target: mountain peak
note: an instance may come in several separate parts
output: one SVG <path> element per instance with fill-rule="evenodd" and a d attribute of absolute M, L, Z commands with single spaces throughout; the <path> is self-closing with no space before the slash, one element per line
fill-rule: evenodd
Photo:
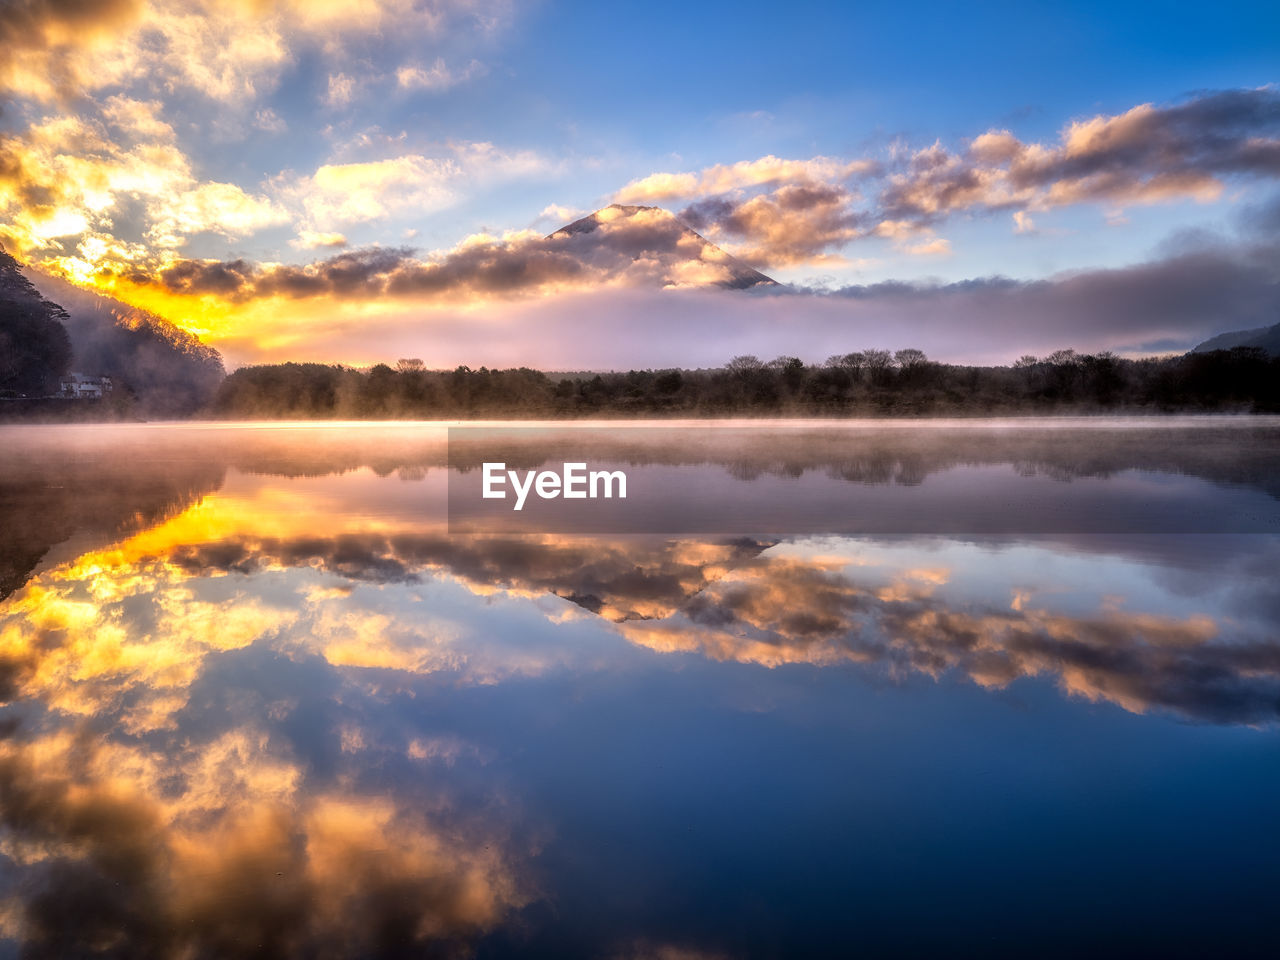
<path fill-rule="evenodd" d="M 562 227 L 549 235 L 547 239 L 569 236 L 591 232 L 604 224 L 614 223 L 639 217 L 656 222 L 668 222 L 679 223 L 676 217 L 664 208 L 653 206 L 610 204 Z"/>
<path fill-rule="evenodd" d="M 564 226 L 546 237 L 546 241 L 566 244 L 574 254 L 590 262 L 607 256 L 626 258 L 652 272 L 664 285 L 685 287 L 714 286 L 738 289 L 777 285 L 776 281 L 737 259 L 686 225 L 664 207 L 612 204 Z"/>

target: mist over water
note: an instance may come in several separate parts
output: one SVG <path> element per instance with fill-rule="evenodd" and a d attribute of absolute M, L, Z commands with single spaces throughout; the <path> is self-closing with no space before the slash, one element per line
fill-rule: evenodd
<path fill-rule="evenodd" d="M 1280 940 L 1271 912 L 1280 729 L 1280 422 L 1266 417 L 834 423 L 494 424 L 207 424 L 0 428 L 0 692 L 0 881 L 6 946 L 12 956 L 421 956 L 712 957 L 959 952 L 1065 956 L 1115 943 L 1166 956 L 1264 953 Z M 459 516 L 459 497 L 491 457 L 528 470 L 577 459 L 626 469 L 633 492 L 587 524 L 567 509 Z"/>

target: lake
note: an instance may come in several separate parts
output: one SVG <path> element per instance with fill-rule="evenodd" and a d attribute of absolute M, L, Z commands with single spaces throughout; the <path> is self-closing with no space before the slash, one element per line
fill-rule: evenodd
<path fill-rule="evenodd" d="M 599 957 L 625 960 L 821 956 L 1279 955 L 1280 753 L 1280 418 L 1194 418 L 617 424 L 225 423 L 0 427 L 0 898 L 2 957 Z M 538 503 L 521 512 L 475 497 L 482 462 L 532 469 L 577 459 L 627 472 L 627 500 Z"/>

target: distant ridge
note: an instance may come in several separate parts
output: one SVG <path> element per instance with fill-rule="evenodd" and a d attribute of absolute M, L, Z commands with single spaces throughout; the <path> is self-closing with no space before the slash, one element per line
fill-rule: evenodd
<path fill-rule="evenodd" d="M 1280 355 L 1280 323 L 1267 327 L 1248 330 L 1227 332 L 1213 337 L 1197 345 L 1191 352 L 1202 353 L 1218 350 L 1227 350 L 1239 347 L 1253 347 L 1260 348 L 1274 355 Z"/>
<path fill-rule="evenodd" d="M 594 247 L 613 254 L 629 255 L 633 261 L 652 262 L 666 284 L 681 286 L 711 285 L 738 290 L 778 285 L 776 281 L 734 257 L 684 224 L 668 211 L 657 206 L 633 206 L 613 204 L 567 225 L 546 236 L 546 241 L 571 245 L 574 253 L 589 261 Z"/>

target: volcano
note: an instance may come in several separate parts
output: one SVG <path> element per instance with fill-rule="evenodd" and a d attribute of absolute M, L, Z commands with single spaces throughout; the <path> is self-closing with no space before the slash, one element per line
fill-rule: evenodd
<path fill-rule="evenodd" d="M 739 290 L 778 285 L 776 281 L 734 257 L 684 224 L 668 211 L 656 206 L 628 206 L 613 204 L 565 226 L 545 237 L 549 244 L 562 246 L 567 252 L 587 263 L 630 259 L 635 269 L 650 273 L 655 281 L 670 287 L 714 286 Z"/>

